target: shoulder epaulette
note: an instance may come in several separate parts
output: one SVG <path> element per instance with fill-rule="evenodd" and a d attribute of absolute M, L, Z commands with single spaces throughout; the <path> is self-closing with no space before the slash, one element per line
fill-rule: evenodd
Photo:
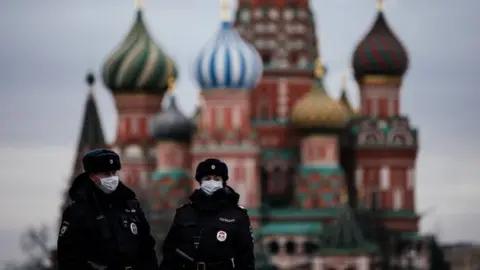
<path fill-rule="evenodd" d="M 177 208 L 178 209 L 176 210 L 181 209 L 192 204 L 192 202 L 187 202 L 189 203 L 184 204 Z"/>
<path fill-rule="evenodd" d="M 246 212 L 248 211 L 246 208 L 240 205 L 237 205 L 237 209 L 238 208 Z"/>

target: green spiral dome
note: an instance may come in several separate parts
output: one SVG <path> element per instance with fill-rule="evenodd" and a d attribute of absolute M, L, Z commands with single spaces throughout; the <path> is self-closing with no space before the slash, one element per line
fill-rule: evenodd
<path fill-rule="evenodd" d="M 164 95 L 168 87 L 168 80 L 169 76 L 177 77 L 177 71 L 174 63 L 170 57 L 156 44 L 150 36 L 143 20 L 141 10 L 138 10 L 136 18 L 134 23 L 126 37 L 109 57 L 104 64 L 103 69 L 103 80 L 106 86 L 115 94 L 143 93 Z"/>

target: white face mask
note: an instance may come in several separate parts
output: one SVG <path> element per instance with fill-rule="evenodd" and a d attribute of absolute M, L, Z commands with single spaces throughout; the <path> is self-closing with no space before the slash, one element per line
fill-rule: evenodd
<path fill-rule="evenodd" d="M 105 177 L 100 179 L 100 183 L 99 187 L 101 190 L 107 194 L 109 194 L 116 190 L 119 184 L 119 176 L 111 176 L 109 177 Z"/>
<path fill-rule="evenodd" d="M 223 186 L 223 185 L 222 181 L 218 181 L 210 179 L 206 179 L 208 180 L 203 180 L 201 183 L 201 188 L 206 194 L 210 196 L 211 195 L 216 191 L 222 188 Z"/>

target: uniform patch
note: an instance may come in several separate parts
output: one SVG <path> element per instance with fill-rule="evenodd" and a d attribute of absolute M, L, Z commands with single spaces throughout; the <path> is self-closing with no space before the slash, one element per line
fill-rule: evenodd
<path fill-rule="evenodd" d="M 211 168 L 213 171 L 215 169 L 215 165 L 212 165 Z"/>
<path fill-rule="evenodd" d="M 68 230 L 69 224 L 68 222 L 63 222 L 61 227 L 60 229 L 59 236 L 63 236 L 66 232 Z"/>
<path fill-rule="evenodd" d="M 137 226 L 136 224 L 132 222 L 130 225 L 131 232 L 135 235 L 137 235 L 138 231 Z"/>
<path fill-rule="evenodd" d="M 220 242 L 224 242 L 227 238 L 227 233 L 224 231 L 218 231 L 217 234 L 217 240 Z"/>
<path fill-rule="evenodd" d="M 236 222 L 235 221 L 235 219 L 229 219 L 222 217 L 220 217 L 219 220 L 223 222 L 230 223 Z"/>
<path fill-rule="evenodd" d="M 254 241 L 254 236 L 252 227 L 250 224 L 249 228 L 252 240 L 253 243 Z"/>

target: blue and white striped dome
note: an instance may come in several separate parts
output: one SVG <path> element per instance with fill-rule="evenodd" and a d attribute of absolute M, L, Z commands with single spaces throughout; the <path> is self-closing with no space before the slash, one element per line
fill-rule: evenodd
<path fill-rule="evenodd" d="M 259 54 L 253 46 L 242 39 L 231 23 L 227 22 L 223 22 L 221 29 L 218 33 L 201 51 L 195 64 L 195 73 L 196 79 L 200 86 L 203 90 L 226 89 L 253 89 L 259 81 L 263 72 L 263 65 Z"/>

